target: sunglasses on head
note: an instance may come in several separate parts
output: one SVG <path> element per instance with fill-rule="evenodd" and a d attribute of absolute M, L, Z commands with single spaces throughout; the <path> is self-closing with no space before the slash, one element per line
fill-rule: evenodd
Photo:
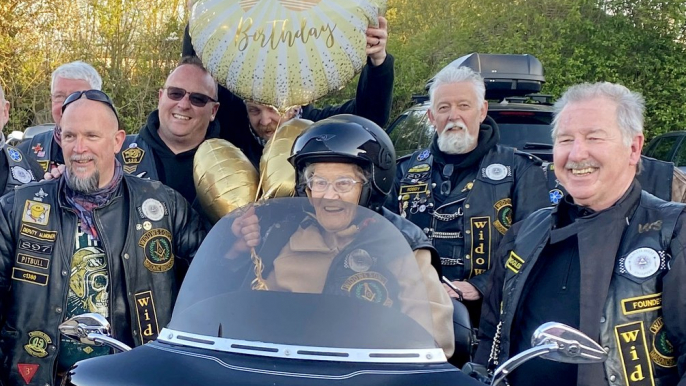
<path fill-rule="evenodd" d="M 203 107 L 209 102 L 217 102 L 217 100 L 206 95 L 201 93 L 193 92 L 189 92 L 182 88 L 168 86 L 164 88 L 166 91 L 167 95 L 171 100 L 178 101 L 182 100 L 186 94 L 189 94 L 189 100 L 191 104 L 197 107 Z"/>
<path fill-rule="evenodd" d="M 84 91 L 78 91 L 71 94 L 65 99 L 61 109 L 63 114 L 67 106 L 76 101 L 80 99 L 84 96 L 89 100 L 97 101 L 105 104 L 111 108 L 115 115 L 118 122 L 119 120 L 118 114 L 112 101 L 107 94 L 99 90 L 86 90 Z"/>

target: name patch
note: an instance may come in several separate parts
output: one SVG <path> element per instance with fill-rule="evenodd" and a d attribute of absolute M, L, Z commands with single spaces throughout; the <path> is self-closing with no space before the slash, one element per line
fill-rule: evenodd
<path fill-rule="evenodd" d="M 49 259 L 29 255 L 21 253 L 18 253 L 16 257 L 16 262 L 19 264 L 35 267 L 37 268 L 48 269 L 50 261 Z"/>
<path fill-rule="evenodd" d="M 52 253 L 54 246 L 53 244 L 46 244 L 22 238 L 20 238 L 18 242 L 18 249 L 26 251 L 31 252 L 49 255 Z"/>
<path fill-rule="evenodd" d="M 652 366 L 649 358 L 648 349 L 643 322 L 634 322 L 622 325 L 615 326 L 615 334 L 619 349 L 625 380 L 627 386 L 655 386 L 653 375 Z"/>
<path fill-rule="evenodd" d="M 621 301 L 623 314 L 627 315 L 657 310 L 661 308 L 661 293 L 657 293 L 638 297 L 623 299 Z"/>
<path fill-rule="evenodd" d="M 156 339 L 159 333 L 159 329 L 158 324 L 154 302 L 151 291 L 147 291 L 135 294 L 135 301 L 139 327 L 143 343 L 146 343 Z"/>
<path fill-rule="evenodd" d="M 21 224 L 20 234 L 31 237 L 36 239 L 48 241 L 56 241 L 57 231 L 47 231 L 36 228 L 25 224 Z"/>
<path fill-rule="evenodd" d="M 12 279 L 19 281 L 35 284 L 42 286 L 46 286 L 48 282 L 49 275 L 44 274 L 27 270 L 21 268 L 13 267 L 12 274 Z"/>
<path fill-rule="evenodd" d="M 472 262 L 472 269 L 470 273 L 470 277 L 479 275 L 485 272 L 490 266 L 491 225 L 491 218 L 487 216 L 485 217 L 474 217 L 470 218 L 471 226 L 471 232 L 472 244 L 471 253 L 473 261 Z"/>
<path fill-rule="evenodd" d="M 422 183 L 415 185 L 401 186 L 400 189 L 399 193 L 400 195 L 407 194 L 417 194 L 424 193 L 428 192 L 428 184 L 426 183 Z"/>
<path fill-rule="evenodd" d="M 516 274 L 520 271 L 521 268 L 524 263 L 524 260 L 520 257 L 513 251 L 511 251 L 508 259 L 506 262 L 506 267 L 512 271 Z"/>

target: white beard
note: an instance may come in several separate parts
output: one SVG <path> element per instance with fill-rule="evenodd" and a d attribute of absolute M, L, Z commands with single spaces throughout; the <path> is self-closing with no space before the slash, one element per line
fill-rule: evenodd
<path fill-rule="evenodd" d="M 442 132 L 438 137 L 437 143 L 440 150 L 445 153 L 450 154 L 464 154 L 469 152 L 474 149 L 477 141 L 476 137 L 471 135 L 465 125 L 461 122 L 448 122 L 448 123 Z"/>

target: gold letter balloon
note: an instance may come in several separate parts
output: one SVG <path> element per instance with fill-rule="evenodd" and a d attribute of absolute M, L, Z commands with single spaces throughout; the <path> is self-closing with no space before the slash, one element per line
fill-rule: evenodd
<path fill-rule="evenodd" d="M 273 106 L 282 111 L 292 106 L 305 105 L 343 86 L 359 72 L 366 63 L 366 30 L 369 25 L 377 26 L 379 11 L 385 9 L 387 0 L 196 0 L 193 5 L 189 30 L 195 51 L 215 79 L 241 98 Z"/>

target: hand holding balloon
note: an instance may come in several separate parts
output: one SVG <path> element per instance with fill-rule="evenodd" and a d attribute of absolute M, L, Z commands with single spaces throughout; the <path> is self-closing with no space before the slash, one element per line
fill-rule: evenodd
<path fill-rule="evenodd" d="M 366 37 L 367 43 L 366 48 L 366 52 L 373 66 L 380 66 L 385 60 L 387 55 L 386 50 L 386 46 L 388 38 L 387 21 L 383 16 L 378 16 L 379 28 L 368 27 L 366 31 Z"/>

